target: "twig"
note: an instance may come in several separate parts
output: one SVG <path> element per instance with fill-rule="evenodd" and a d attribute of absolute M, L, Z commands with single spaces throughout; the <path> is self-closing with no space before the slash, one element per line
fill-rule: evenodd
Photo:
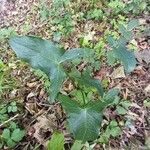
<path fill-rule="evenodd" d="M 1 124 L 0 123 L 0 128 L 5 124 L 15 119 L 15 118 L 19 116 L 19 114 L 16 114 L 16 115 L 5 121 Z"/>

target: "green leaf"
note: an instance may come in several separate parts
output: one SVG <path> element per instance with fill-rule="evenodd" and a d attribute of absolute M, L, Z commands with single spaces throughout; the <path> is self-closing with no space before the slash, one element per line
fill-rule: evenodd
<path fill-rule="evenodd" d="M 115 47 L 119 44 L 118 43 L 112 36 L 108 36 L 107 39 L 108 42 L 111 47 Z"/>
<path fill-rule="evenodd" d="M 82 141 L 78 141 L 76 140 L 71 148 L 71 150 L 81 150 L 84 145 L 83 143 L 82 145 Z"/>
<path fill-rule="evenodd" d="M 113 127 L 110 131 L 110 132 L 113 137 L 117 137 L 118 136 L 122 133 L 120 127 Z"/>
<path fill-rule="evenodd" d="M 125 115 L 127 112 L 128 111 L 124 108 L 120 106 L 117 106 L 117 110 L 116 108 L 117 113 L 121 115 Z"/>
<path fill-rule="evenodd" d="M 98 137 L 100 124 L 102 120 L 102 111 L 109 103 L 110 105 L 110 101 L 103 101 L 91 102 L 86 105 L 87 106 L 82 107 L 76 102 L 72 100 L 65 96 L 61 96 L 60 99 L 60 100 L 62 103 L 62 105 L 66 111 L 68 115 L 68 120 L 70 129 L 73 134 L 77 140 L 82 140 L 80 141 L 86 142 L 84 141 L 94 140 Z"/>
<path fill-rule="evenodd" d="M 2 149 L 3 145 L 3 143 L 0 143 L 0 149 Z"/>
<path fill-rule="evenodd" d="M 89 53 L 90 53 L 90 49 L 84 48 L 75 48 L 71 49 L 65 52 L 64 55 L 60 58 L 60 62 L 59 63 L 65 62 L 66 61 L 73 60 L 77 58 L 80 58 L 86 56 L 86 58 Z"/>
<path fill-rule="evenodd" d="M 17 106 L 13 106 L 12 108 L 12 112 L 17 112 Z"/>
<path fill-rule="evenodd" d="M 108 41 L 110 45 L 113 49 L 113 50 L 108 52 L 107 54 L 108 62 L 111 66 L 112 65 L 115 63 L 116 59 L 121 61 L 127 73 L 129 73 L 134 70 L 135 66 L 136 68 L 136 62 L 137 64 L 134 54 L 126 49 L 126 45 L 128 41 L 132 39 L 132 35 L 131 31 L 127 30 L 124 26 L 120 26 L 120 28 L 119 29 L 122 35 L 118 40 L 117 42 L 113 37 L 108 37 Z"/>
<path fill-rule="evenodd" d="M 125 37 L 121 36 L 118 40 L 118 45 L 119 45 L 123 47 L 123 46 L 126 47 L 128 41 Z"/>
<path fill-rule="evenodd" d="M 87 73 L 85 73 L 81 76 L 79 77 L 81 78 L 75 77 L 78 81 L 80 84 L 88 86 L 95 87 L 98 91 L 101 96 L 103 96 L 104 92 L 102 86 L 100 82 L 100 80 L 95 79 L 91 78 L 89 74 Z"/>
<path fill-rule="evenodd" d="M 64 136 L 62 133 L 59 133 L 55 132 L 52 136 L 51 140 L 49 141 L 47 146 L 48 150 L 64 150 L 64 139 L 65 141 Z"/>
<path fill-rule="evenodd" d="M 8 129 L 4 129 L 2 135 L 3 138 L 7 140 L 10 139 L 10 130 Z"/>
<path fill-rule="evenodd" d="M 54 67 L 51 65 L 57 64 L 58 62 L 58 60 L 61 56 L 63 54 L 60 49 L 56 47 L 53 43 L 48 41 L 49 40 L 44 40 L 40 38 L 31 36 L 25 36 L 19 37 L 20 36 L 10 39 L 9 43 L 12 48 L 16 53 L 18 57 L 23 59 L 30 63 L 32 66 L 33 67 L 41 70 L 48 74 L 51 72 L 51 67 Z"/>
<path fill-rule="evenodd" d="M 50 98 L 51 102 L 54 102 L 55 97 L 56 98 L 61 86 L 62 86 L 63 80 L 65 79 L 66 75 L 62 67 L 58 65 L 59 66 L 56 66 L 51 69 L 51 73 L 50 77 L 51 81 L 51 93 Z"/>
<path fill-rule="evenodd" d="M 139 21 L 136 19 L 134 19 L 130 21 L 127 26 L 127 29 L 130 31 L 139 26 Z"/>
<path fill-rule="evenodd" d="M 119 30 L 124 38 L 127 40 L 131 40 L 132 38 L 132 32 L 127 30 L 123 25 L 119 27 Z"/>
<path fill-rule="evenodd" d="M 148 100 L 144 100 L 144 106 L 150 108 L 150 99 L 146 99 Z"/>
<path fill-rule="evenodd" d="M 12 139 L 8 139 L 7 142 L 7 146 L 10 148 L 12 148 L 16 146 L 16 144 Z"/>
<path fill-rule="evenodd" d="M 20 37 L 17 37 L 10 39 L 9 43 L 13 50 L 16 52 L 17 56 L 23 59 L 29 63 L 30 63 L 33 68 L 39 69 L 46 73 L 50 78 L 54 79 L 54 81 L 52 81 L 51 89 L 52 88 L 51 98 L 53 101 L 56 97 L 65 75 L 65 74 L 59 63 L 59 59 L 62 55 L 63 54 L 60 48 L 59 48 L 51 42 L 47 41 L 49 40 L 44 40 L 40 38 L 36 37 L 28 36 L 24 36 Z"/>
<path fill-rule="evenodd" d="M 121 61 L 124 67 L 126 72 L 129 73 L 133 71 L 135 69 L 136 65 L 137 62 L 133 53 L 127 50 L 126 51 L 126 47 L 119 46 L 118 48 L 113 49 L 113 51 L 117 59 Z"/>
<path fill-rule="evenodd" d="M 114 120 L 112 120 L 109 125 L 111 128 L 115 127 L 119 124 Z"/>
<path fill-rule="evenodd" d="M 74 96 L 77 101 L 78 99 L 78 102 L 82 105 L 84 105 L 85 101 L 84 103 L 84 97 L 86 96 L 84 92 L 80 90 L 75 90 L 70 94 Z"/>
<path fill-rule="evenodd" d="M 125 109 L 129 109 L 127 108 L 129 107 L 133 104 L 131 102 L 127 101 L 123 101 L 118 104 L 121 104 Z"/>
<path fill-rule="evenodd" d="M 17 56 L 31 64 L 32 67 L 38 69 L 39 69 L 46 73 L 51 80 L 51 93 L 50 97 L 51 101 L 54 101 L 58 94 L 60 90 L 60 88 L 66 76 L 65 72 L 62 66 L 61 65 L 62 62 L 75 59 L 75 58 L 89 56 L 90 52 L 89 49 L 84 49 L 80 48 L 76 49 L 72 49 L 65 52 L 65 53 L 53 43 L 47 40 L 44 40 L 40 38 L 31 36 L 18 36 L 11 39 L 10 39 L 9 43 L 11 47 L 15 52 L 17 55 Z"/>
<path fill-rule="evenodd" d="M 17 142 L 21 141 L 25 134 L 25 132 L 24 131 L 17 128 L 18 129 L 16 129 L 12 132 L 11 139 L 16 142 Z"/>
<path fill-rule="evenodd" d="M 104 95 L 104 98 L 103 96 L 104 101 L 110 101 L 110 103 L 114 101 L 116 97 L 117 95 L 118 97 L 119 91 L 120 90 L 115 88 L 110 90 Z"/>
<path fill-rule="evenodd" d="M 117 60 L 115 55 L 113 51 L 111 50 L 107 52 L 107 61 L 109 65 L 113 66 L 115 64 L 116 60 Z"/>
<path fill-rule="evenodd" d="M 102 143 L 108 143 L 109 142 L 110 134 L 110 129 L 107 127 L 106 131 L 105 131 L 100 135 L 99 142 Z"/>
<path fill-rule="evenodd" d="M 7 110 L 8 108 L 8 113 L 12 112 L 12 108 L 13 110 L 12 106 L 8 106 Z"/>
<path fill-rule="evenodd" d="M 17 128 L 17 124 L 15 122 L 11 121 L 10 124 L 10 129 L 14 129 L 13 130 Z"/>

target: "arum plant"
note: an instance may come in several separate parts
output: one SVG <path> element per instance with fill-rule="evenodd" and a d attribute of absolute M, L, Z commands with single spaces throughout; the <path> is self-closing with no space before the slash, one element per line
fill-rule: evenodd
<path fill-rule="evenodd" d="M 121 35 L 118 40 L 111 36 L 108 36 L 108 40 L 109 46 L 110 46 L 112 50 L 110 51 L 108 51 L 107 56 L 108 63 L 111 65 L 114 65 L 116 61 L 120 61 L 124 67 L 125 72 L 128 73 L 132 72 L 135 69 L 137 62 L 133 52 L 133 50 L 129 50 L 127 45 L 129 44 L 132 39 L 134 39 L 134 37 L 131 31 L 137 27 L 139 26 L 139 24 L 138 20 L 134 19 L 135 20 L 131 20 L 126 26 L 122 25 L 119 27 L 119 31 Z"/>
<path fill-rule="evenodd" d="M 85 48 L 75 48 L 65 51 L 57 45 L 47 40 L 38 37 L 28 36 L 17 36 L 10 39 L 9 43 L 12 49 L 14 50 L 18 57 L 24 60 L 30 64 L 34 68 L 39 69 L 46 73 L 49 78 L 51 82 L 51 92 L 50 96 L 51 98 L 51 102 L 58 100 L 60 101 L 67 114 L 68 118 L 69 127 L 71 132 L 77 140 L 81 140 L 85 142 L 85 141 L 94 140 L 98 137 L 100 125 L 102 121 L 102 112 L 105 107 L 112 103 L 115 97 L 119 91 L 114 89 L 107 92 L 109 93 L 104 93 L 101 85 L 99 80 L 94 79 L 87 73 L 75 75 L 70 73 L 66 68 L 66 65 L 74 60 L 79 59 L 83 61 L 87 58 L 92 57 L 92 50 Z M 99 96 L 96 101 L 94 98 L 87 102 L 82 105 L 80 105 L 77 101 L 73 100 L 71 96 L 67 96 L 59 93 L 62 86 L 63 82 L 66 78 L 72 79 L 80 84 L 97 89 Z M 84 93 L 84 89 L 80 90 Z"/>

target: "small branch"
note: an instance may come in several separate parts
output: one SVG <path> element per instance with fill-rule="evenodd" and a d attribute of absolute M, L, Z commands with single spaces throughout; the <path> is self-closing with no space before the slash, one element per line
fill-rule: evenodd
<path fill-rule="evenodd" d="M 0 123 L 0 128 L 7 123 L 13 120 L 20 115 L 18 114 L 16 114 L 16 115 L 5 121 L 1 124 Z"/>

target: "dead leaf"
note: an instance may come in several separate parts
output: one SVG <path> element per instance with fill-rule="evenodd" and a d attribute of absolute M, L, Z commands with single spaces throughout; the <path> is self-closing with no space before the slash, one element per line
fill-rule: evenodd
<path fill-rule="evenodd" d="M 70 80 L 68 80 L 64 82 L 63 89 L 65 92 L 71 92 L 74 88 L 74 87 Z"/>
<path fill-rule="evenodd" d="M 31 98 L 35 96 L 36 96 L 36 94 L 32 92 L 28 94 L 27 99 Z"/>
<path fill-rule="evenodd" d="M 37 82 L 33 82 L 25 84 L 30 88 L 32 88 L 36 86 L 37 84 Z"/>
<path fill-rule="evenodd" d="M 101 80 L 105 78 L 107 75 L 109 71 L 108 68 L 102 68 L 97 72 L 95 74 L 95 79 Z"/>
<path fill-rule="evenodd" d="M 117 68 L 112 72 L 111 77 L 113 79 L 121 78 L 125 78 L 125 75 L 123 66 L 121 66 Z"/>
<path fill-rule="evenodd" d="M 140 18 L 139 21 L 140 26 L 141 25 L 146 24 L 146 19 Z"/>
<path fill-rule="evenodd" d="M 146 49 L 148 50 L 139 51 L 135 53 L 135 55 L 137 59 L 141 64 L 143 60 L 145 62 L 148 64 L 150 63 L 150 50 Z"/>
<path fill-rule="evenodd" d="M 25 108 L 31 113 L 29 114 L 35 115 L 40 111 L 37 106 L 36 103 L 26 103 Z"/>
<path fill-rule="evenodd" d="M 42 97 L 43 97 L 45 93 L 44 89 L 41 89 L 40 92 L 39 96 Z"/>
<path fill-rule="evenodd" d="M 52 132 L 55 130 L 56 130 L 57 127 L 56 122 L 56 116 L 55 118 L 54 114 L 49 114 L 47 115 L 42 115 L 37 118 L 37 120 L 38 122 L 34 124 L 31 128 L 34 128 L 35 132 L 33 133 L 33 137 L 37 139 L 37 140 L 40 144 L 44 145 L 46 144 L 42 142 L 45 141 L 45 135 L 46 135 L 45 133 L 49 131 Z"/>
<path fill-rule="evenodd" d="M 146 94 L 150 93 L 150 83 L 144 90 Z"/>
<path fill-rule="evenodd" d="M 137 66 L 135 70 L 134 69 L 134 73 L 138 75 L 139 76 L 143 76 L 147 73 L 146 72 L 143 67 L 144 66 L 139 66 L 141 65 Z"/>

